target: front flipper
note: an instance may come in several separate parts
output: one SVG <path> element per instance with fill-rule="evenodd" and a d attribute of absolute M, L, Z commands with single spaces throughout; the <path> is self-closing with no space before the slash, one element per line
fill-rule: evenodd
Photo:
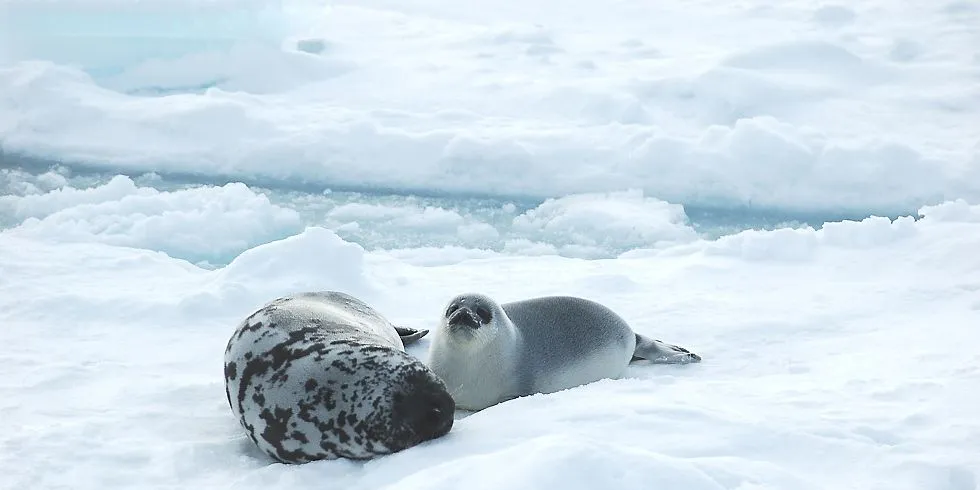
<path fill-rule="evenodd" d="M 403 345 L 408 345 L 416 342 L 427 334 L 430 331 L 426 329 L 416 329 L 405 327 L 395 326 L 394 328 L 401 338 Z"/>
<path fill-rule="evenodd" d="M 649 338 L 636 334 L 636 346 L 633 357 L 631 361 L 644 359 L 656 364 L 683 364 L 700 362 L 702 360 L 700 356 L 682 347 L 662 342 L 662 341 Z"/>

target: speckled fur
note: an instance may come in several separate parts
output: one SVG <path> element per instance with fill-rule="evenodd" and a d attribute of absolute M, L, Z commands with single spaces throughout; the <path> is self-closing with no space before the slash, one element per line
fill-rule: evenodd
<path fill-rule="evenodd" d="M 402 450 L 448 432 L 452 424 L 452 406 L 448 406 L 448 427 L 443 427 L 443 414 L 436 422 L 439 426 L 435 433 L 418 433 L 411 417 L 413 402 L 422 399 L 453 404 L 445 386 L 422 362 L 406 353 L 398 331 L 383 317 L 358 299 L 343 293 L 327 291 L 305 293 L 277 299 L 265 305 L 244 320 L 230 338 L 225 353 L 225 380 L 228 403 L 249 437 L 260 449 L 279 462 L 298 463 L 337 458 L 365 459 Z M 402 329 L 413 334 L 405 338 L 415 340 L 426 333 Z"/>

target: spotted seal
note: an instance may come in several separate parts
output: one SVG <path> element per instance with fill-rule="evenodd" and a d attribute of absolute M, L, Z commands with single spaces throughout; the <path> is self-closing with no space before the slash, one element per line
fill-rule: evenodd
<path fill-rule="evenodd" d="M 363 460 L 399 451 L 447 434 L 453 425 L 454 403 L 443 382 L 420 360 L 405 353 L 404 345 L 421 339 L 428 331 L 393 326 L 387 319 L 359 299 L 341 292 L 322 291 L 301 293 L 276 299 L 264 305 L 241 322 L 228 341 L 224 358 L 224 376 L 228 403 L 249 437 L 265 453 L 281 463 L 303 463 L 318 460 L 342 458 Z"/>
<path fill-rule="evenodd" d="M 449 302 L 433 335 L 426 363 L 449 387 L 458 408 L 475 411 L 513 398 L 536 393 L 550 393 L 607 378 L 617 378 L 624 375 L 631 361 L 642 359 L 655 363 L 688 363 L 701 361 L 701 357 L 681 347 L 636 334 L 622 318 L 606 306 L 590 300 L 567 296 L 550 296 L 500 304 L 485 294 L 459 294 Z"/>

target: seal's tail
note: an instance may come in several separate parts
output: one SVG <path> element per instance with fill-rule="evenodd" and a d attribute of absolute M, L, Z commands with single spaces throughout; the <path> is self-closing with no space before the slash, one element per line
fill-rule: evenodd
<path fill-rule="evenodd" d="M 642 359 L 658 364 L 683 364 L 701 362 L 701 357 L 685 348 L 636 334 L 636 346 L 631 362 Z"/>

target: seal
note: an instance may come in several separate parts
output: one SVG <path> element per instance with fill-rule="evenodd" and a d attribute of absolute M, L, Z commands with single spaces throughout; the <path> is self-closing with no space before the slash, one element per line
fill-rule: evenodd
<path fill-rule="evenodd" d="M 337 458 L 364 460 L 399 451 L 447 434 L 453 425 L 454 402 L 445 385 L 422 361 L 406 353 L 404 346 L 422 338 L 428 331 L 393 326 L 387 319 L 359 299 L 341 292 L 319 291 L 280 297 L 264 305 L 240 323 L 228 341 L 224 357 L 224 379 L 229 406 L 250 438 L 259 449 L 278 462 L 295 464 Z"/>
<path fill-rule="evenodd" d="M 624 319 L 602 304 L 586 299 L 568 296 L 550 296 L 500 304 L 484 294 L 471 293 L 457 295 L 449 303 L 433 335 L 426 363 L 449 387 L 458 408 L 475 411 L 515 398 L 536 393 L 550 393 L 608 378 L 619 378 L 625 374 L 630 362 L 642 359 L 658 364 L 676 364 L 700 362 L 702 358 L 684 348 L 635 333 Z"/>

